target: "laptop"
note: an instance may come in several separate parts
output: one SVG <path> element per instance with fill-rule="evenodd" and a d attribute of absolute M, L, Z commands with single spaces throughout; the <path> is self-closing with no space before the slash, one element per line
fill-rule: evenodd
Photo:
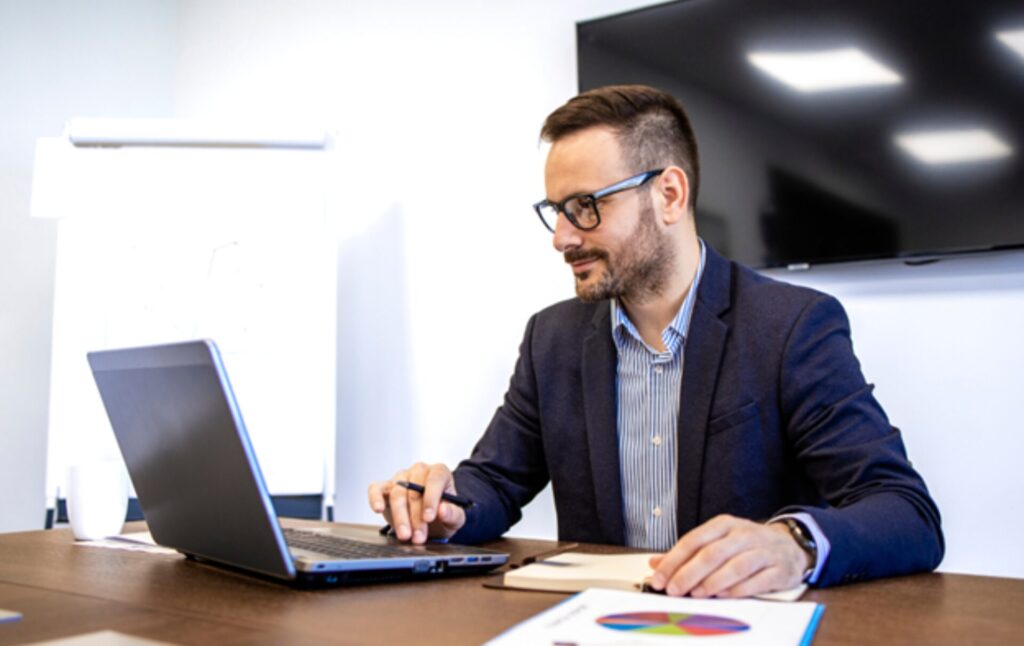
<path fill-rule="evenodd" d="M 508 562 L 509 554 L 482 548 L 436 543 L 414 546 L 380 534 L 376 529 L 338 526 L 307 529 L 282 528 L 276 516 L 219 352 L 213 341 L 203 340 L 173 344 L 92 352 L 88 354 L 89 364 L 151 533 L 157 543 L 177 550 L 189 557 L 302 586 L 324 586 L 430 578 L 448 575 L 483 573 Z"/>

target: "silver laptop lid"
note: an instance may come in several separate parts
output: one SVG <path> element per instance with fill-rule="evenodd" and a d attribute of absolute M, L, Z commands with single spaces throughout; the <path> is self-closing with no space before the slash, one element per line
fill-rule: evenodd
<path fill-rule="evenodd" d="M 290 580 L 297 576 L 217 347 L 211 340 L 95 352 L 88 353 L 88 360 L 153 538 L 159 543 L 188 554 Z"/>

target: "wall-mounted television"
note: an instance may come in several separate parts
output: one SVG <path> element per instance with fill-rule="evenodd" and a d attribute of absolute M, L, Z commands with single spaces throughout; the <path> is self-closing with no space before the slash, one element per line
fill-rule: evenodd
<path fill-rule="evenodd" d="M 609 84 L 644 83 L 669 91 L 683 102 L 691 116 L 700 147 L 702 178 L 696 215 L 699 235 L 728 256 L 755 267 L 793 266 L 874 258 L 924 259 L 950 253 L 1024 247 L 1024 4 L 1019 0 L 948 2 L 873 0 L 682 0 L 580 23 L 576 26 L 580 91 Z"/>

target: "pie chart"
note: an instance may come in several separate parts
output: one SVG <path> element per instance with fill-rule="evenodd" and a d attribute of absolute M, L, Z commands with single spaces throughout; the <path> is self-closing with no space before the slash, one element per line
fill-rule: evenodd
<path fill-rule="evenodd" d="M 641 633 L 678 636 L 699 637 L 733 634 L 749 630 L 750 626 L 743 622 L 730 618 L 711 615 L 667 612 L 632 612 L 602 616 L 596 620 L 599 625 L 612 630 L 637 632 Z"/>

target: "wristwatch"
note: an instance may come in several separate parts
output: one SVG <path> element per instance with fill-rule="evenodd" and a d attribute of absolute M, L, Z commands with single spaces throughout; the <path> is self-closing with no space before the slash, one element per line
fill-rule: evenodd
<path fill-rule="evenodd" d="M 792 537 L 800 547 L 809 556 L 810 564 L 803 574 L 802 579 L 805 582 L 814 570 L 817 563 L 818 552 L 816 543 L 810 531 L 801 523 L 795 519 L 790 517 L 785 517 L 777 521 L 786 525 Z"/>

